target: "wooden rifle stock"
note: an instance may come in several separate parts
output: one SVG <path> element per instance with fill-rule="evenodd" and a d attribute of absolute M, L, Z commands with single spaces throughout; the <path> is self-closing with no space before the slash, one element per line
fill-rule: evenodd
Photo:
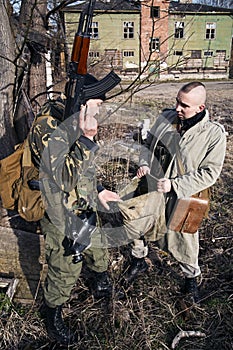
<path fill-rule="evenodd" d="M 76 63 L 76 71 L 75 73 L 83 75 L 87 74 L 87 64 L 91 33 L 91 26 L 94 8 L 96 0 L 90 0 L 88 7 L 81 12 L 79 20 L 79 24 L 77 32 L 75 35 L 74 41 L 71 58 L 71 62 Z"/>
<path fill-rule="evenodd" d="M 90 0 L 87 8 L 84 9 L 80 15 L 79 24 L 77 32 L 75 35 L 70 64 L 69 67 L 69 80 L 66 87 L 66 95 L 67 97 L 64 115 L 64 119 L 66 119 L 75 113 L 79 112 L 81 104 L 85 103 L 86 100 L 93 98 L 97 98 L 97 96 L 103 95 L 115 87 L 121 80 L 119 76 L 114 72 L 110 72 L 108 75 L 98 82 L 91 85 L 85 86 L 85 77 L 87 74 L 87 63 L 90 43 L 91 31 L 91 26 L 94 8 L 96 0 Z"/>
<path fill-rule="evenodd" d="M 75 37 L 72 55 L 71 57 L 71 61 L 77 63 L 77 69 L 76 73 L 84 75 L 87 74 L 87 63 L 89 48 L 90 42 L 90 38 L 86 37 L 86 38 L 81 37 L 77 35 Z"/>
<path fill-rule="evenodd" d="M 75 73 L 84 75 L 87 74 L 87 65 L 88 55 L 90 43 L 90 34 L 91 18 L 92 20 L 94 6 L 93 1 L 91 1 L 87 10 L 87 14 L 84 10 L 80 15 L 79 24 L 77 32 L 75 35 L 73 47 L 71 57 L 71 61 L 76 67 L 76 71 Z"/>

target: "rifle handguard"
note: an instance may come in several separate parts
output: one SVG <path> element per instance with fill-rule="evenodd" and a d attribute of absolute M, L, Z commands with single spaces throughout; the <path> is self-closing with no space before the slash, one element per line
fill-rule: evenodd
<path fill-rule="evenodd" d="M 66 86 L 66 95 L 67 97 L 63 119 L 64 120 L 79 112 L 81 105 L 86 103 L 87 100 L 92 99 L 100 98 L 120 83 L 121 79 L 117 74 L 112 71 L 101 80 L 89 85 L 85 85 L 85 78 L 87 75 L 87 64 L 91 34 L 91 26 L 96 0 L 89 0 L 88 4 L 80 14 L 78 29 L 77 33 L 75 34 L 74 43 L 72 51 L 71 60 L 69 67 L 69 81 Z"/>

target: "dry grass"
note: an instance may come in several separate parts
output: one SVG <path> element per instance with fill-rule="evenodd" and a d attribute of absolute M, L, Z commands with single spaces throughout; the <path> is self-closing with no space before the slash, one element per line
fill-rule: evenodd
<path fill-rule="evenodd" d="M 148 261 L 150 267 L 149 271 L 138 280 L 127 294 L 126 299 L 120 301 L 115 296 L 109 301 L 103 300 L 95 301 L 89 292 L 82 275 L 78 281 L 71 298 L 64 311 L 64 317 L 67 324 L 80 335 L 79 343 L 69 349 L 90 350 L 159 350 L 172 349 L 172 341 L 180 330 L 200 332 L 206 336 L 192 336 L 181 339 L 178 343 L 176 349 L 181 350 L 233 350 L 233 275 L 232 258 L 233 254 L 232 205 L 232 147 L 233 143 L 232 134 L 232 103 L 231 98 L 224 95 L 228 103 L 223 106 L 220 90 L 213 91 L 210 107 L 215 118 L 224 123 L 229 133 L 226 158 L 222 174 L 212 191 L 212 201 L 210 218 L 204 222 L 200 231 L 200 263 L 202 271 L 201 290 L 202 303 L 198 306 L 191 305 L 188 300 L 184 300 L 179 292 L 182 277 L 177 263 L 166 254 L 151 246 Z M 58 349 L 63 348 L 48 340 L 44 325 L 39 314 L 40 298 L 32 305 L 27 307 L 8 302 L 2 292 L 1 296 L 0 347 L 5 350 L 22 349 Z M 120 150 L 120 157 L 117 143 L 108 147 L 106 136 L 99 174 L 105 182 L 113 180 L 114 187 L 119 184 L 123 186 L 133 176 L 136 164 L 135 155 L 138 151 L 132 152 L 126 148 Z M 119 278 L 122 274 L 128 251 L 127 247 L 111 248 L 110 270 L 113 282 L 117 290 Z M 130 127 L 111 125 L 107 127 L 113 130 L 111 137 L 117 138 L 123 135 L 125 140 L 130 140 L 131 131 L 135 129 L 138 121 L 135 117 Z M 164 104 L 170 102 L 165 95 Z M 160 99 L 159 110 L 164 101 Z"/>

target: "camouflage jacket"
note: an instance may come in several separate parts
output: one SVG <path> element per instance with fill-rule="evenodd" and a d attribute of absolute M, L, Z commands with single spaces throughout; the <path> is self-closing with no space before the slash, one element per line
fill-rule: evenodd
<path fill-rule="evenodd" d="M 93 164 L 95 152 L 97 151 L 98 147 L 95 142 L 79 134 L 76 119 L 73 117 L 61 122 L 64 106 L 62 103 L 57 102 L 51 103 L 51 102 L 44 105 L 35 122 L 30 132 L 29 139 L 32 156 L 32 160 L 36 167 L 40 169 L 40 179 L 43 181 L 49 181 L 52 195 L 58 192 L 63 196 L 62 200 L 66 207 L 71 208 L 75 207 L 80 198 L 84 198 L 91 207 L 96 207 L 97 187 L 95 169 Z M 45 193 L 46 200 L 49 202 L 49 198 L 50 194 Z M 53 202 L 50 206 L 54 206 Z"/>

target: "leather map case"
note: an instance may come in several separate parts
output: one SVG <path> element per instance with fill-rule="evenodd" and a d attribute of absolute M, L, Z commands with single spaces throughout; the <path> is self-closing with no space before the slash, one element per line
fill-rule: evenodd
<path fill-rule="evenodd" d="M 174 231 L 184 233 L 195 233 L 200 225 L 203 219 L 206 215 L 206 211 L 208 210 L 209 202 L 208 198 L 189 197 L 191 198 L 182 198 L 177 200 L 175 207 L 171 216 L 171 218 L 168 224 L 168 228 Z"/>

